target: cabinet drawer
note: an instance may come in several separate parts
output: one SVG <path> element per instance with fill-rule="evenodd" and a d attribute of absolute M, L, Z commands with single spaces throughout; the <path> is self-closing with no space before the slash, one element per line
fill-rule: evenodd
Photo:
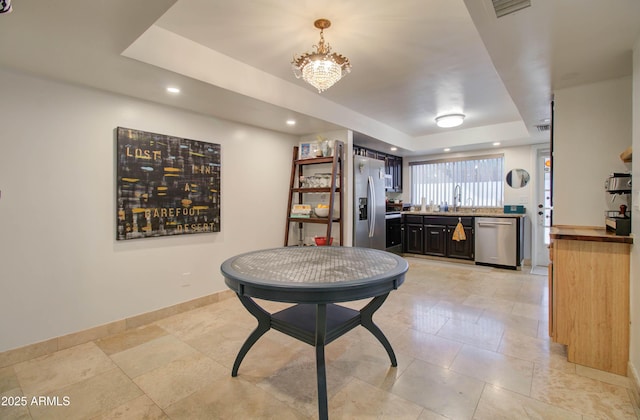
<path fill-rule="evenodd" d="M 424 219 L 424 224 L 427 225 L 436 225 L 445 226 L 449 224 L 453 223 L 454 218 L 443 217 L 425 216 Z"/>
<path fill-rule="evenodd" d="M 405 215 L 404 217 L 404 221 L 405 223 L 418 224 L 423 224 L 423 216 L 419 215 Z"/>
<path fill-rule="evenodd" d="M 463 226 L 468 227 L 473 227 L 474 225 L 474 218 L 472 217 L 459 217 L 460 221 Z M 454 222 L 449 224 L 452 226 L 457 225 L 458 221 L 458 217 L 454 217 L 450 219 L 454 220 L 452 221 Z"/>
<path fill-rule="evenodd" d="M 456 226 L 459 218 L 463 226 L 468 227 L 473 227 L 474 223 L 473 217 L 444 216 L 424 216 L 424 225 L 439 225 Z"/>

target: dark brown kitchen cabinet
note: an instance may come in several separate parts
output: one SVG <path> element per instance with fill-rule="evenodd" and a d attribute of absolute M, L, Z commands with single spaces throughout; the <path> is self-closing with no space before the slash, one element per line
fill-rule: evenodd
<path fill-rule="evenodd" d="M 423 225 L 411 224 L 407 224 L 405 228 L 406 248 L 405 252 L 410 253 L 423 254 Z"/>
<path fill-rule="evenodd" d="M 386 219 L 386 248 L 389 248 L 401 245 L 402 239 L 402 225 L 400 216 L 399 217 Z"/>
<path fill-rule="evenodd" d="M 473 229 L 474 222 L 473 217 L 439 216 L 435 217 L 431 216 L 424 216 L 424 222 L 426 231 L 425 236 L 425 254 L 429 255 L 453 258 L 474 260 L 474 233 Z M 462 223 L 465 234 L 465 240 L 457 241 L 453 240 L 453 235 L 458 222 Z"/>
<path fill-rule="evenodd" d="M 407 253 L 413 253 L 434 256 L 470 260 L 474 260 L 474 217 L 406 215 L 404 217 L 404 238 L 403 251 Z M 452 240 L 458 221 L 463 225 L 466 239 L 459 241 Z M 419 239 L 423 243 L 418 243 Z"/>
<path fill-rule="evenodd" d="M 403 240 L 403 252 L 419 254 L 423 254 L 424 237 L 423 217 L 418 215 L 403 215 L 403 227 L 404 231 Z"/>
<path fill-rule="evenodd" d="M 392 161 L 388 163 L 391 168 L 391 180 L 392 190 L 396 192 L 402 192 L 402 158 L 397 156 L 390 156 Z"/>
<path fill-rule="evenodd" d="M 402 192 L 402 158 L 397 156 L 387 155 L 385 161 L 385 172 L 390 178 L 390 179 L 385 189 L 390 192 Z"/>
<path fill-rule="evenodd" d="M 429 224 L 424 226 L 425 230 L 424 243 L 424 255 L 440 256 L 444 257 L 447 256 L 447 227 L 443 225 L 433 225 Z"/>
<path fill-rule="evenodd" d="M 453 240 L 453 235 L 456 225 L 451 226 L 447 226 L 447 257 L 471 260 L 474 260 L 474 231 L 472 226 L 464 226 L 464 229 L 466 240 L 462 241 L 457 241 Z"/>
<path fill-rule="evenodd" d="M 392 173 L 393 177 L 393 183 L 395 192 L 402 192 L 402 188 L 403 180 L 402 176 L 403 168 L 403 162 L 401 157 L 397 157 L 395 160 Z"/>
<path fill-rule="evenodd" d="M 353 150 L 355 155 L 365 156 L 374 159 L 385 161 L 385 173 L 389 178 L 387 182 L 385 182 L 385 190 L 388 192 L 402 192 L 402 157 L 396 156 L 370 149 L 360 146 L 354 145 Z"/>

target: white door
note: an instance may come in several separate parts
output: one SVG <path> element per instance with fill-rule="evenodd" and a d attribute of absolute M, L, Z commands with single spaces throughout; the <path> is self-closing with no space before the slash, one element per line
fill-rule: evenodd
<path fill-rule="evenodd" d="M 551 159 L 549 150 L 539 150 L 537 160 L 537 189 L 536 193 L 535 236 L 536 265 L 541 266 L 548 266 L 549 262 L 549 252 L 548 247 L 550 243 L 550 236 L 552 209 L 551 204 Z"/>

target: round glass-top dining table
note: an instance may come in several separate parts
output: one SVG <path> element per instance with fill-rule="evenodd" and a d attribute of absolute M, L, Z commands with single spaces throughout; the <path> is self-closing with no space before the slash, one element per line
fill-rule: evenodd
<path fill-rule="evenodd" d="M 380 308 L 392 290 L 396 289 L 403 283 L 408 267 L 407 261 L 397 255 L 384 251 L 366 248 L 327 246 L 313 247 L 287 247 L 253 251 L 230 258 L 221 264 L 221 271 L 228 287 L 236 293 L 241 303 L 258 320 L 258 325 L 245 341 L 236 358 L 232 370 L 232 376 L 237 376 L 240 364 L 250 349 L 262 335 L 272 328 L 315 347 L 318 394 L 319 419 L 328 419 L 328 407 L 324 347 L 360 324 L 372 333 L 380 342 L 388 353 L 392 366 L 397 366 L 397 361 L 390 343 L 372 319 L 373 314 Z M 276 313 L 269 313 L 255 302 L 254 298 L 294 304 Z M 355 310 L 336 303 L 372 298 L 361 310 Z"/>

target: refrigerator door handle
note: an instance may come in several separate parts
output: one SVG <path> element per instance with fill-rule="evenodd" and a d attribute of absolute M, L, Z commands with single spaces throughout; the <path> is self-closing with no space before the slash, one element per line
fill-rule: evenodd
<path fill-rule="evenodd" d="M 371 214 L 369 218 L 369 236 L 371 239 L 374 235 L 375 229 L 375 216 L 376 210 L 375 205 L 376 201 L 375 200 L 375 196 L 374 181 L 372 176 L 368 176 L 369 201 L 369 209 Z"/>

